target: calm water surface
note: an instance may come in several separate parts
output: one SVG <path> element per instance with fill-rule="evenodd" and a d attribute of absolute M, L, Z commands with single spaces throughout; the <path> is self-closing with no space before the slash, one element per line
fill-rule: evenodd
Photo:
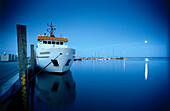
<path fill-rule="evenodd" d="M 46 73 L 44 72 L 37 76 L 34 83 L 28 92 L 27 97 L 27 109 L 37 111 L 83 111 L 169 111 L 170 109 L 169 104 L 170 106 L 170 86 L 169 79 L 170 81 L 169 72 L 169 59 L 149 59 L 149 61 L 145 61 L 144 59 L 127 59 L 125 60 L 109 60 L 103 61 L 95 60 L 91 61 L 91 60 L 78 61 L 74 62 L 70 72 L 63 75 L 58 75 Z M 15 103 L 15 105 L 10 105 L 19 108 L 15 106 L 20 103 Z M 19 98 L 22 100 L 22 97 Z M 17 99 L 17 97 L 13 99 Z"/>

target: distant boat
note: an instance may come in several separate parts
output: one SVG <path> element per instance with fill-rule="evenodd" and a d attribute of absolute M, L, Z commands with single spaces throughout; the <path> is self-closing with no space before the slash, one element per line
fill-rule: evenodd
<path fill-rule="evenodd" d="M 46 24 L 51 27 L 49 33 L 50 31 L 50 36 L 48 36 L 45 34 L 38 36 L 37 48 L 36 55 L 37 66 L 41 68 L 44 68 L 48 63 L 53 62 L 49 66 L 44 69 L 44 71 L 53 72 L 64 72 L 69 70 L 71 66 L 75 56 L 75 49 L 69 48 L 67 47 L 69 46 L 65 44 L 68 42 L 68 39 L 61 36 L 60 37 L 56 37 L 53 35 L 53 31 L 55 30 L 54 26 L 52 26 L 52 22 L 51 21 L 51 25 Z"/>
<path fill-rule="evenodd" d="M 125 59 L 122 57 L 118 57 L 115 59 Z"/>
<path fill-rule="evenodd" d="M 105 60 L 103 58 L 99 58 L 98 60 Z"/>

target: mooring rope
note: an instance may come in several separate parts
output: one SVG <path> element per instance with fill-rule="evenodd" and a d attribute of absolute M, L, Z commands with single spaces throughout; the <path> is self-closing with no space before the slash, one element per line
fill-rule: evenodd
<path fill-rule="evenodd" d="M 27 84 L 39 74 L 47 67 L 52 63 L 52 61 L 50 62 L 42 69 L 29 80 L 23 85 L 19 88 L 19 90 Z M 63 54 L 61 53 L 56 57 L 53 59 L 55 60 L 61 55 Z"/>

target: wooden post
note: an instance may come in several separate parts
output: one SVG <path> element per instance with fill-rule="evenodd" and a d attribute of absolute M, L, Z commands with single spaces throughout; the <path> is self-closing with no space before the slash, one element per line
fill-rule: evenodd
<path fill-rule="evenodd" d="M 19 77 L 20 85 L 24 85 L 27 79 L 27 46 L 26 31 L 26 25 L 17 25 L 17 39 L 18 49 L 18 53 L 19 69 Z"/>
<path fill-rule="evenodd" d="M 32 45 L 30 46 L 31 50 L 31 73 L 34 74 L 35 68 L 35 56 L 34 45 Z"/>

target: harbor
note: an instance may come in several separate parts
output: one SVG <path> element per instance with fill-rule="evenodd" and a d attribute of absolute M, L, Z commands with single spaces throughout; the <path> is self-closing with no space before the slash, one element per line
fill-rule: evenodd
<path fill-rule="evenodd" d="M 1 53 L 1 60 L 0 64 L 1 70 L 0 80 L 1 86 L 0 96 L 1 108 L 2 111 L 41 111 L 54 110 L 79 111 L 96 110 L 100 111 L 107 110 L 115 110 L 126 111 L 126 109 L 133 111 L 167 111 L 170 109 L 169 105 L 170 101 L 169 78 L 169 57 L 120 57 L 116 56 L 110 57 L 81 57 L 75 56 L 75 50 L 70 48 L 67 50 L 68 45 L 60 44 L 67 39 L 56 37 L 51 33 L 53 37 L 43 36 L 38 36 L 37 51 L 34 50 L 34 45 L 30 45 L 30 53 L 31 57 L 27 57 L 27 48 L 26 25 L 17 25 L 17 31 L 18 56 L 14 55 L 15 54 Z M 56 41 L 51 41 L 52 40 L 58 40 Z M 54 44 L 50 43 L 54 42 Z"/>
<path fill-rule="evenodd" d="M 100 111 L 107 110 L 115 110 L 126 111 L 126 109 L 133 111 L 167 111 L 170 109 L 169 105 L 170 101 L 169 78 L 169 57 L 120 57 L 116 56 L 110 57 L 82 57 L 74 56 L 75 50 L 67 51 L 65 46 L 61 46 L 62 44 L 55 42 L 57 45 L 49 43 L 50 39 L 61 40 L 66 40 L 64 39 L 55 37 L 39 36 L 38 38 L 37 53 L 34 48 L 34 45 L 30 45 L 30 51 L 31 57 L 27 57 L 27 48 L 26 25 L 17 25 L 18 56 L 13 54 L 3 53 L 1 55 L 1 60 L 0 64 L 1 70 L 0 80 L 1 86 L 0 96 L 1 108 L 2 111 L 39 111 L 56 110 L 79 111 L 96 110 Z M 47 46 L 55 50 L 55 51 L 48 50 L 43 48 Z M 51 55 L 50 54 L 55 56 L 47 60 Z M 43 42 L 49 40 L 48 43 Z"/>
<path fill-rule="evenodd" d="M 1 83 L 0 90 L 1 88 L 0 97 L 1 103 L 0 107 L 2 111 L 12 111 L 10 110 L 19 111 L 50 111 L 54 110 L 75 111 L 88 111 L 96 110 L 101 111 L 106 110 L 108 111 L 113 110 L 126 111 L 127 109 L 133 111 L 168 111 L 170 108 L 169 106 L 170 102 L 169 77 L 169 62 L 170 62 L 168 57 L 75 57 L 73 62 L 73 66 L 67 71 L 62 73 L 52 72 L 48 72 L 43 70 L 51 64 L 53 64 L 53 62 L 46 63 L 46 67 L 42 68 L 37 67 L 35 54 L 34 45 L 31 45 L 31 57 L 27 57 L 24 50 L 27 50 L 26 47 L 21 49 L 18 53 L 21 54 L 15 59 L 10 59 L 10 57 L 4 58 L 3 56 L 10 55 L 5 53 L 1 54 L 1 60 L 0 64 L 1 68 L 0 83 Z M 20 48 L 24 46 L 21 45 L 27 44 L 26 39 L 23 41 L 19 41 L 20 37 L 23 38 L 27 36 L 21 33 L 26 31 L 22 29 L 22 32 L 18 34 L 18 43 Z M 18 30 L 24 26 L 20 25 L 18 26 Z"/>
<path fill-rule="evenodd" d="M 39 1 L 25 0 L 2 0 L 0 10 L 1 10 L 0 19 L 1 23 L 0 28 L 0 101 L 0 111 L 170 111 L 170 68 L 169 17 L 169 2 L 166 0 L 80 0 L 43 0 Z"/>
<path fill-rule="evenodd" d="M 58 75 L 51 73 L 43 72 L 40 74 L 28 84 L 26 92 L 22 90 L 13 94 L 13 95 L 3 102 L 1 104 L 1 110 L 8 110 L 6 111 L 14 110 L 18 111 L 19 110 L 35 111 L 40 110 L 44 111 L 49 110 L 65 110 L 70 111 L 74 110 L 76 111 L 80 110 L 84 111 L 89 110 L 97 110 L 101 111 L 106 110 L 119 110 L 123 111 L 127 109 L 134 111 L 138 110 L 153 111 L 158 111 L 162 110 L 167 111 L 169 110 L 169 99 L 170 95 L 169 84 L 169 75 L 168 70 L 169 59 L 165 58 L 157 59 L 152 58 L 145 62 L 145 59 L 126 59 L 126 61 L 113 59 L 111 60 L 93 60 L 75 61 L 70 71 L 62 75 Z M 131 66 L 135 67 L 135 71 Z M 23 92 L 25 95 L 24 97 Z"/>

